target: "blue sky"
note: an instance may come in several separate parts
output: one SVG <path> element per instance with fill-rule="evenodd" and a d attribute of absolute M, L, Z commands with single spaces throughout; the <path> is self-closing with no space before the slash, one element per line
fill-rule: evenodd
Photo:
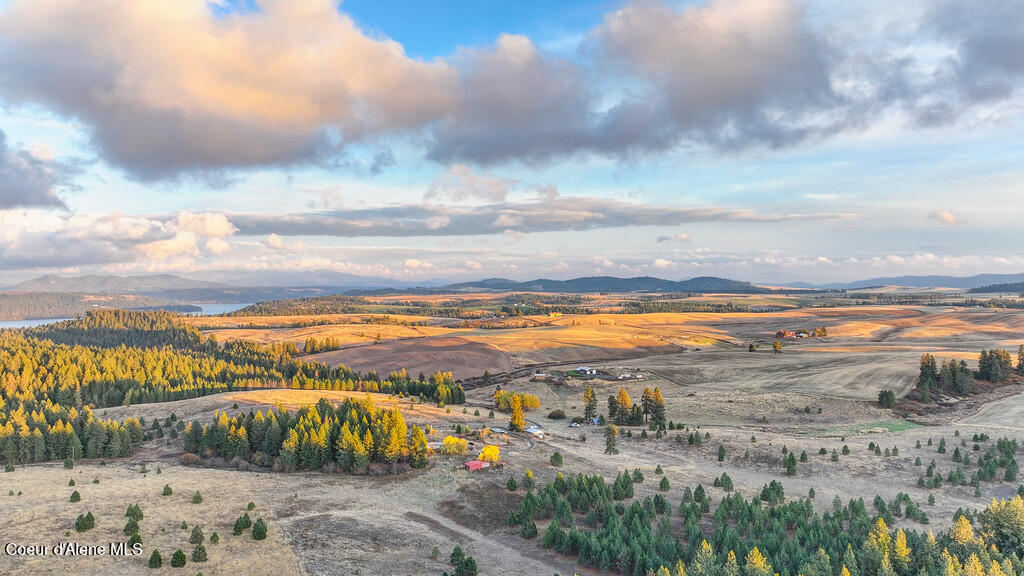
<path fill-rule="evenodd" d="M 967 274 L 1024 271 L 1020 226 L 1024 145 L 1024 33 L 1004 25 L 1024 18 L 1024 6 L 992 0 L 968 4 L 931 0 L 892 6 L 877 0 L 851 4 L 789 0 L 710 0 L 706 2 L 487 2 L 303 1 L 136 3 L 11 0 L 0 5 L 0 284 L 44 273 L 172 273 L 244 281 L 304 279 L 332 271 L 405 280 L 654 275 L 669 278 L 716 275 L 760 282 L 823 282 L 902 274 Z"/>

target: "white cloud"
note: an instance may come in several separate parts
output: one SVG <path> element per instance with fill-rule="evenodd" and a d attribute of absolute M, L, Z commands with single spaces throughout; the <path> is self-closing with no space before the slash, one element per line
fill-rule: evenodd
<path fill-rule="evenodd" d="M 272 233 L 266 236 L 266 238 L 264 242 L 267 247 L 273 249 L 280 249 L 283 245 L 283 240 L 278 234 Z"/>
<path fill-rule="evenodd" d="M 948 225 L 955 225 L 963 223 L 964 221 L 960 216 L 949 210 L 938 210 L 940 211 L 933 212 L 928 215 L 928 218 L 942 223 Z"/>
<path fill-rule="evenodd" d="M 444 174 L 436 178 L 426 193 L 424 199 L 429 201 L 442 200 L 457 202 L 468 200 L 482 200 L 492 202 L 500 202 L 505 201 L 510 191 L 518 182 L 513 179 L 500 178 L 485 174 L 478 173 L 468 166 L 463 164 L 452 164 Z"/>
<path fill-rule="evenodd" d="M 652 264 L 653 267 L 658 269 L 662 269 L 662 270 L 670 268 L 674 265 L 673 261 L 667 259 L 657 258 Z"/>

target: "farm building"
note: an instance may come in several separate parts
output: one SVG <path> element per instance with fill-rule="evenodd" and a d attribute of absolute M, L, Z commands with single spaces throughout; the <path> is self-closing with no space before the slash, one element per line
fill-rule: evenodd
<path fill-rule="evenodd" d="M 582 375 L 596 375 L 598 371 L 594 368 L 587 366 L 581 366 L 576 369 L 576 372 Z"/>
<path fill-rule="evenodd" d="M 473 471 L 477 471 L 485 468 L 490 467 L 490 463 L 478 460 L 473 460 L 465 463 L 466 470 Z"/>

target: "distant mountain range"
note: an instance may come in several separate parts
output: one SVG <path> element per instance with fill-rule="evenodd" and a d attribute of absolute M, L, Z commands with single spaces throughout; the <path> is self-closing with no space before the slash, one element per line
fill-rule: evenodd
<path fill-rule="evenodd" d="M 1012 283 L 992 284 L 970 289 L 969 293 L 1019 293 L 1024 292 L 1024 282 L 1016 282 Z"/>
<path fill-rule="evenodd" d="M 152 293 L 173 290 L 228 288 L 226 284 L 205 281 L 193 280 L 169 274 L 133 276 L 89 275 L 69 277 L 46 275 L 25 281 L 8 288 L 7 291 L 28 292 L 105 294 Z"/>
<path fill-rule="evenodd" d="M 473 282 L 467 282 L 447 285 L 439 289 L 461 292 L 496 291 L 560 292 L 567 293 L 624 292 L 694 292 L 703 293 L 718 292 L 741 293 L 768 293 L 772 290 L 745 282 L 713 277 L 698 277 L 681 281 L 675 281 L 646 276 L 642 277 L 624 278 L 604 276 L 578 278 L 566 280 L 539 279 L 521 282 L 502 278 L 494 278 Z"/>
<path fill-rule="evenodd" d="M 941 275 L 885 277 L 874 278 L 852 282 L 822 284 L 815 287 L 826 289 L 853 289 L 883 286 L 901 286 L 922 288 L 939 287 L 962 289 L 969 289 L 996 284 L 1016 283 L 1024 282 L 1024 273 L 1016 274 L 982 274 L 966 277 L 949 276 Z M 808 287 L 809 285 L 802 283 L 794 283 L 787 286 L 800 287 Z"/>

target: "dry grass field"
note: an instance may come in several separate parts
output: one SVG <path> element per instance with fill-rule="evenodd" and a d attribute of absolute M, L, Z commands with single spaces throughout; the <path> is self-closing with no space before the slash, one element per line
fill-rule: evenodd
<path fill-rule="evenodd" d="M 284 324 L 297 318 L 326 324 L 301 328 L 220 328 L 211 332 L 221 338 L 236 338 L 264 342 L 291 341 L 301 344 L 308 336 L 340 338 L 343 349 L 314 355 L 310 359 L 383 373 L 403 367 L 413 374 L 450 370 L 459 378 L 478 377 L 486 371 L 497 374 L 514 368 L 555 364 L 567 369 L 582 364 L 629 362 L 682 385 L 696 385 L 715 390 L 757 390 L 827 395 L 867 401 L 883 389 L 907 392 L 916 373 L 916 360 L 922 353 L 973 361 L 981 347 L 1015 347 L 1024 341 L 1024 315 L 1021 311 L 932 307 L 862 306 L 838 308 L 802 309 L 762 313 L 706 313 L 604 314 L 517 317 L 496 320 L 492 328 L 441 327 L 436 324 L 450 319 L 430 319 L 431 326 L 367 325 L 365 315 L 262 318 L 266 325 Z M 784 352 L 778 355 L 766 353 L 779 330 L 811 329 L 826 326 L 829 337 L 783 340 Z M 751 342 L 762 350 L 754 355 L 745 351 Z"/>
<path fill-rule="evenodd" d="M 971 451 L 970 435 L 983 432 L 991 437 L 981 451 L 1004 435 L 1024 442 L 1024 388 L 1019 383 L 978 397 L 913 424 L 874 402 L 880 389 L 904 394 L 914 385 L 921 353 L 975 362 L 979 349 L 1022 340 L 1024 313 L 1018 311 L 897 307 L 858 307 L 751 314 L 672 314 L 529 317 L 530 326 L 501 329 L 371 326 L 349 317 L 331 319 L 339 323 L 301 329 L 217 328 L 238 337 L 271 342 L 272 337 L 305 338 L 304 330 L 419 329 L 421 335 L 356 345 L 310 358 L 383 372 L 404 366 L 413 373 L 452 370 L 461 378 L 537 364 L 545 371 L 569 370 L 585 362 L 610 374 L 641 373 L 643 380 L 567 379 L 563 384 L 530 381 L 529 374 L 502 384 L 504 388 L 538 395 L 540 408 L 526 414 L 527 421 L 545 428 L 544 439 L 518 434 L 496 436 L 505 468 L 469 474 L 460 465 L 473 456 L 432 456 L 429 468 L 396 476 L 354 476 L 316 472 L 280 473 L 189 467 L 179 464 L 180 439 L 150 440 L 131 458 L 107 462 L 81 462 L 71 471 L 57 463 L 29 466 L 0 476 L 0 494 L 8 522 L 0 524 L 1 540 L 51 544 L 65 540 L 94 543 L 120 540 L 126 506 L 138 502 L 146 515 L 140 528 L 146 550 L 143 558 L 0 558 L 0 573 L 150 574 L 145 562 L 154 546 L 164 555 L 165 571 L 175 548 L 191 553 L 181 521 L 219 532 L 221 544 L 206 544 L 209 562 L 188 565 L 181 574 L 439 574 L 452 569 L 444 560 L 456 543 L 476 558 L 482 573 L 520 575 L 590 573 L 505 526 L 505 519 L 524 494 L 505 490 L 506 478 L 532 470 L 540 482 L 551 481 L 557 472 L 613 475 L 624 469 L 643 469 L 648 481 L 636 487 L 639 498 L 657 493 L 655 467 L 660 465 L 671 482 L 668 501 L 676 507 L 685 488 L 701 483 L 715 502 L 726 494 L 712 485 L 714 478 L 728 472 L 740 493 L 753 498 L 770 480 L 779 480 L 792 500 L 815 490 L 818 511 L 831 506 L 832 498 L 892 499 L 904 491 L 930 516 L 928 527 L 901 517 L 895 524 L 902 528 L 944 530 L 958 508 L 983 508 L 992 497 L 1007 497 L 1016 490 L 1016 483 L 982 482 L 979 497 L 970 486 L 917 487 L 917 478 L 932 459 L 943 475 L 954 469 L 953 448 Z M 669 431 L 665 438 L 642 438 L 644 427 L 624 428 L 617 456 L 605 456 L 602 426 L 570 427 L 568 419 L 549 419 L 550 411 L 561 408 L 569 417 L 581 414 L 583 390 L 593 385 L 603 414 L 607 398 L 624 386 L 636 403 L 646 387 L 658 387 L 666 400 L 666 418 L 688 429 Z M 99 412 L 106 417 L 166 418 L 172 412 L 182 419 L 210 421 L 217 410 L 231 413 L 282 406 L 293 410 L 324 397 L 335 403 L 362 393 L 285 390 L 232 392 L 184 401 L 109 408 Z M 374 393 L 375 405 L 401 409 L 408 423 L 434 426 L 437 441 L 459 423 L 473 428 L 506 426 L 507 414 L 489 418 L 494 385 L 467 390 L 467 405 L 441 408 Z M 269 525 L 269 537 L 261 542 L 231 534 L 231 524 L 250 500 Z M 775 331 L 827 326 L 829 337 L 785 340 L 782 354 L 771 353 Z M 792 477 L 782 471 L 782 447 L 809 455 Z M 97 528 L 81 535 L 73 531 L 74 517 L 88 509 L 97 517 Z M 880 457 L 867 449 L 869 441 L 900 454 Z M 685 442 L 691 432 L 708 436 L 698 448 Z M 557 450 L 565 457 L 562 469 L 551 467 L 549 457 Z M 940 455 L 933 444 L 945 438 L 949 452 Z M 164 483 L 174 487 L 173 497 L 158 496 Z M 195 489 L 205 496 L 202 505 L 190 503 Z M 67 502 L 73 489 L 81 491 L 82 502 Z M 829 455 L 850 448 L 835 461 Z"/>

